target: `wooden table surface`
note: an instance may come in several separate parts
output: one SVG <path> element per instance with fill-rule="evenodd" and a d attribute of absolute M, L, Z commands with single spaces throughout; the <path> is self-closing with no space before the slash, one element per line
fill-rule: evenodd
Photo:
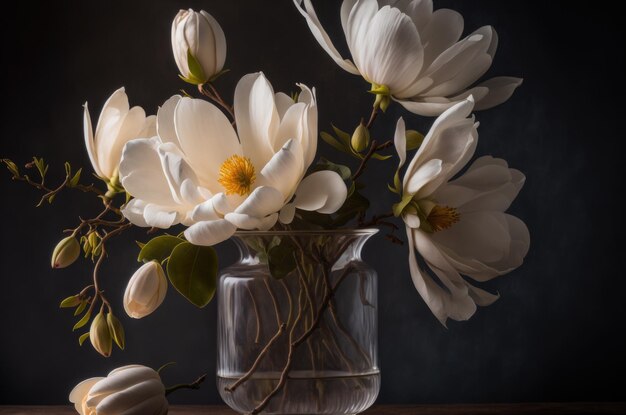
<path fill-rule="evenodd" d="M 462 405 L 426 405 L 404 406 L 377 406 L 363 413 L 367 415 L 597 415 L 601 414 L 626 415 L 626 402 L 623 403 L 533 403 L 511 404 L 484 404 Z M 33 415 L 38 414 L 61 415 L 75 415 L 76 413 L 72 407 L 66 406 L 0 406 L 0 415 Z M 223 406 L 174 406 L 170 408 L 169 415 L 237 415 L 233 411 Z"/>

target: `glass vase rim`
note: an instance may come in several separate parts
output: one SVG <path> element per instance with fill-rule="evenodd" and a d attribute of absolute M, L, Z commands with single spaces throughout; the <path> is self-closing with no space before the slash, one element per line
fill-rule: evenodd
<path fill-rule="evenodd" d="M 381 231 L 377 228 L 349 228 L 347 229 L 334 229 L 312 230 L 300 230 L 296 229 L 292 230 L 270 230 L 266 231 L 254 230 L 238 230 L 234 233 L 233 237 L 264 236 L 279 236 L 283 235 L 310 236 L 324 235 L 367 236 L 372 236 Z"/>

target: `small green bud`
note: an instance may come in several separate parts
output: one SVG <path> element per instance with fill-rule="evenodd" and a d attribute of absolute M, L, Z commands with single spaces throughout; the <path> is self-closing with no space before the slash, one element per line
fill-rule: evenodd
<path fill-rule="evenodd" d="M 102 249 L 100 241 L 101 239 L 97 232 L 92 232 L 87 236 L 88 242 L 91 248 L 91 252 L 92 256 L 96 257 L 100 255 L 102 250 Z"/>
<path fill-rule="evenodd" d="M 415 130 L 407 130 L 406 133 L 406 147 L 407 151 L 413 150 L 419 148 L 421 145 L 424 139 L 424 135 Z"/>
<path fill-rule="evenodd" d="M 81 304 L 81 300 L 82 301 L 78 295 L 74 295 L 66 298 L 60 303 L 60 308 L 68 308 L 75 307 Z"/>
<path fill-rule="evenodd" d="M 52 254 L 51 263 L 52 268 L 64 268 L 74 263 L 79 256 L 81 251 L 80 245 L 77 239 L 72 235 L 61 240 L 56 246 Z"/>
<path fill-rule="evenodd" d="M 93 320 L 90 328 L 89 337 L 94 349 L 104 357 L 108 357 L 111 355 L 112 347 L 112 337 L 107 320 L 102 311 Z"/>
<path fill-rule="evenodd" d="M 107 323 L 113 340 L 117 344 L 119 348 L 123 350 L 125 346 L 125 336 L 124 329 L 119 319 L 111 313 L 107 313 Z"/>
<path fill-rule="evenodd" d="M 370 133 L 368 129 L 365 125 L 361 123 L 355 130 L 351 138 L 351 145 L 353 149 L 357 152 L 361 152 L 365 150 L 369 146 L 370 140 Z"/>

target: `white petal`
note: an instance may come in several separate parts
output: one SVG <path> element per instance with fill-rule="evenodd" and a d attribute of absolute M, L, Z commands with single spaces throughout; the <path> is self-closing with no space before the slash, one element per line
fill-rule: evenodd
<path fill-rule="evenodd" d="M 260 173 L 259 182 L 276 189 L 283 194 L 281 202 L 288 199 L 293 195 L 294 191 L 304 172 L 301 147 L 298 141 L 293 140 L 289 140 L 272 158 L 263 168 Z"/>
<path fill-rule="evenodd" d="M 300 12 L 305 18 L 310 29 L 316 39 L 322 47 L 341 68 L 353 74 L 359 74 L 359 72 L 351 61 L 342 58 L 340 54 L 336 49 L 320 22 L 310 1 L 311 0 L 294 0 L 294 3 Z M 306 10 L 301 7 L 303 2 Z"/>
<path fill-rule="evenodd" d="M 178 147 L 172 143 L 166 143 L 159 145 L 157 150 L 161 161 L 162 168 L 169 185 L 173 200 L 179 204 L 188 204 L 193 205 L 199 202 L 197 191 L 197 186 L 198 180 L 196 174 L 184 158 L 184 156 Z M 183 187 L 183 183 L 185 183 L 186 192 L 185 196 L 189 197 L 193 200 L 186 200 L 182 193 Z"/>
<path fill-rule="evenodd" d="M 159 380 L 160 378 L 156 371 L 148 367 L 139 365 L 134 365 L 130 366 L 126 366 L 124 369 L 109 373 L 106 379 L 103 380 L 90 389 L 89 398 L 98 396 L 103 394 L 107 394 L 127 388 L 135 384 L 148 380 Z"/>
<path fill-rule="evenodd" d="M 223 30 L 216 19 L 211 15 L 202 9 L 200 13 L 209 23 L 214 39 L 214 47 L 212 59 L 215 65 L 213 74 L 216 74 L 223 69 L 225 61 L 227 49 L 226 39 Z"/>
<path fill-rule="evenodd" d="M 180 218 L 179 213 L 172 209 L 171 208 L 153 204 L 147 204 L 144 209 L 144 217 L 147 224 L 152 227 L 163 229 L 167 229 L 180 222 Z"/>
<path fill-rule="evenodd" d="M 478 85 L 481 87 L 485 87 L 489 89 L 488 95 L 476 103 L 476 110 L 483 110 L 491 108 L 500 104 L 508 100 L 512 95 L 516 88 L 522 84 L 523 80 L 524 79 L 511 77 L 495 77 Z"/>
<path fill-rule="evenodd" d="M 74 387 L 70 393 L 69 397 L 69 401 L 75 404 L 75 408 L 77 412 L 81 415 L 89 415 L 83 413 L 82 407 L 82 403 L 83 399 L 88 393 L 91 388 L 99 381 L 105 378 L 101 377 L 95 377 L 84 380 Z"/>
<path fill-rule="evenodd" d="M 276 222 L 278 218 L 278 213 L 274 213 L 265 217 L 259 217 L 246 214 L 242 213 L 227 213 L 224 218 L 240 229 L 251 230 L 267 230 L 271 228 Z"/>
<path fill-rule="evenodd" d="M 453 106 L 459 103 L 454 101 L 439 103 L 419 101 L 401 100 L 395 99 L 395 101 L 402 105 L 405 109 L 412 113 L 423 116 L 431 117 L 440 115 Z"/>
<path fill-rule="evenodd" d="M 133 384 L 124 389 L 119 389 L 110 395 L 101 400 L 97 405 L 97 413 L 104 415 L 116 415 L 122 412 L 156 396 L 164 396 L 164 388 L 160 380 L 152 379 Z"/>
<path fill-rule="evenodd" d="M 193 210 L 191 214 L 191 218 L 194 222 L 207 221 L 217 220 L 221 218 L 220 215 L 215 206 L 218 199 L 225 199 L 224 193 L 221 193 L 202 203 L 197 205 Z"/>
<path fill-rule="evenodd" d="M 150 226 L 146 223 L 144 216 L 144 211 L 147 204 L 144 200 L 134 198 L 127 203 L 122 209 L 123 214 L 130 222 L 136 226 L 142 227 L 146 227 Z"/>
<path fill-rule="evenodd" d="M 368 34 L 371 22 L 380 8 L 376 0 L 359 0 L 354 5 L 349 13 L 345 27 L 346 40 L 353 58 L 358 67 L 358 63 L 363 61 L 362 56 L 366 53 L 366 48 L 362 45 Z M 362 75 L 364 68 L 358 68 Z"/>
<path fill-rule="evenodd" d="M 85 144 L 88 154 L 90 161 L 95 172 L 98 176 L 104 178 L 103 174 L 98 165 L 96 152 L 94 144 L 94 138 L 92 125 L 87 102 L 84 105 L 84 134 Z"/>
<path fill-rule="evenodd" d="M 211 246 L 228 239 L 236 232 L 236 226 L 224 219 L 219 219 L 219 220 L 199 222 L 189 227 L 185 232 L 185 238 L 194 245 Z"/>
<path fill-rule="evenodd" d="M 166 101 L 159 109 L 157 113 L 157 125 L 156 127 L 158 136 L 163 143 L 171 142 L 179 146 L 180 146 L 176 133 L 174 119 L 176 107 L 182 96 L 174 95 Z"/>
<path fill-rule="evenodd" d="M 245 200 L 241 205 L 235 209 L 235 213 L 249 215 L 256 218 L 261 218 L 273 213 L 277 212 L 284 206 L 284 196 L 280 191 L 272 187 L 266 186 L 262 186 L 255 189 Z"/>
<path fill-rule="evenodd" d="M 417 229 L 421 226 L 421 222 L 418 216 L 413 214 L 404 214 L 402 218 L 408 227 L 413 229 Z"/>
<path fill-rule="evenodd" d="M 137 135 L 137 138 L 151 138 L 157 135 L 156 132 L 156 123 L 157 117 L 154 115 L 146 116 L 143 127 Z"/>
<path fill-rule="evenodd" d="M 355 62 L 367 80 L 382 85 L 388 86 L 392 93 L 406 89 L 413 84 L 421 70 L 423 62 L 423 49 L 419 35 L 412 20 L 397 9 L 387 6 L 380 9 L 371 21 L 365 39 L 353 39 L 354 48 L 360 49 L 359 58 L 355 57 Z"/>
<path fill-rule="evenodd" d="M 405 123 L 402 117 L 398 119 L 394 136 L 394 145 L 396 150 L 399 157 L 399 163 L 398 170 L 405 164 L 406 160 L 406 134 Z"/>
<path fill-rule="evenodd" d="M 125 147 L 120 164 L 119 172 L 121 181 L 125 189 L 133 196 L 151 203 L 163 205 L 170 205 L 174 204 L 169 185 L 162 168 L 161 161 L 158 152 L 158 148 L 160 141 L 155 138 L 150 139 L 138 139 L 128 142 Z"/>
<path fill-rule="evenodd" d="M 424 60 L 426 64 L 431 64 L 435 58 L 451 46 L 458 41 L 463 32 L 464 22 L 462 15 L 453 10 L 447 9 L 439 9 L 434 12 L 430 21 L 421 34 L 422 40 L 425 44 L 425 53 Z"/>
<path fill-rule="evenodd" d="M 347 189 L 345 183 L 337 173 L 325 170 L 313 173 L 303 179 L 296 191 L 294 202 L 293 202 L 298 209 L 312 211 L 314 210 L 324 214 L 328 214 L 336 212 L 343 204 L 347 196 Z"/>
<path fill-rule="evenodd" d="M 188 161 L 200 180 L 202 185 L 213 192 L 219 192 L 217 181 L 220 167 L 226 159 L 236 154 L 241 154 L 241 147 L 232 125 L 223 113 L 216 107 L 206 101 L 200 99 L 182 98 L 177 105 L 175 112 L 175 125 L 177 136 L 183 151 Z"/>
<path fill-rule="evenodd" d="M 282 92 L 279 92 L 275 94 L 274 98 L 279 117 L 282 119 L 287 111 L 291 106 L 295 104 L 292 98 L 288 95 Z"/>
<path fill-rule="evenodd" d="M 296 209 L 295 204 L 291 203 L 286 205 L 280 210 L 279 215 L 279 221 L 284 224 L 289 224 L 293 221 L 295 214 Z"/>
<path fill-rule="evenodd" d="M 106 129 L 111 128 L 111 124 L 117 125 L 118 129 L 121 120 L 130 109 L 128 98 L 125 92 L 125 88 L 121 87 L 110 96 L 104 104 L 97 123 L 95 134 L 96 139 L 101 135 L 103 130 Z"/>
<path fill-rule="evenodd" d="M 419 167 L 413 172 L 409 176 L 405 176 L 405 179 L 408 178 L 404 187 L 404 193 L 408 195 L 414 195 L 420 191 L 427 184 L 435 179 L 441 174 L 443 164 L 441 159 L 433 159 L 428 161 Z"/>

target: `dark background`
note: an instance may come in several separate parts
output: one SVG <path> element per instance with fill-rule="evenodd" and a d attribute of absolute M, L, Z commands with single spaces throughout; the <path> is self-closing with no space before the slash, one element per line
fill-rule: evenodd
<path fill-rule="evenodd" d="M 525 83 L 507 104 L 479 114 L 481 139 L 477 153 L 502 157 L 527 174 L 527 184 L 511 210 L 530 226 L 533 246 L 522 268 L 486 285 L 503 298 L 465 323 L 450 322 L 447 331 L 436 321 L 413 288 L 408 269 L 406 247 L 393 246 L 379 236 L 368 244 L 364 258 L 380 271 L 380 360 L 384 378 L 379 403 L 625 400 L 624 314 L 626 285 L 623 270 L 623 182 L 624 68 L 623 25 L 620 14 L 608 6 L 551 1 L 441 0 L 434 7 L 453 7 L 465 15 L 466 33 L 488 23 L 494 25 L 500 34 L 500 48 L 490 74 L 524 76 Z M 88 99 L 94 119 L 106 98 L 121 85 L 126 86 L 132 105 L 142 105 L 149 113 L 184 85 L 178 78 L 170 47 L 170 23 L 179 8 L 207 9 L 222 24 L 228 43 L 227 67 L 233 70 L 217 83 L 229 97 L 239 76 L 262 69 L 277 90 L 292 91 L 298 81 L 318 87 L 321 130 L 334 121 L 347 130 L 370 111 L 371 99 L 364 81 L 339 69 L 315 41 L 291 1 L 84 1 L 12 2 L 3 6 L 2 45 L 2 114 L 0 155 L 23 163 L 34 154 L 52 161 L 52 177 L 61 178 L 63 161 L 90 167 L 83 143 L 82 104 Z M 75 191 L 60 195 L 53 206 L 33 207 L 40 194 L 24 185 L 10 182 L 8 171 L 1 175 L 0 326 L 0 404 L 64 404 L 74 383 L 123 364 L 140 363 L 156 367 L 171 360 L 179 363 L 164 376 L 170 384 L 215 371 L 215 302 L 198 311 L 171 289 L 163 306 L 151 316 L 139 321 L 126 318 L 121 308 L 123 288 L 137 265 L 134 239 L 147 239 L 141 230 L 116 243 L 104 268 L 104 284 L 127 328 L 127 349 L 104 360 L 88 346 L 79 348 L 70 311 L 58 310 L 58 301 L 88 284 L 91 265 L 83 260 L 71 268 L 53 272 L 49 267 L 49 256 L 63 229 L 76 225 L 77 216 L 95 214 L 98 203 Z M 396 105 L 377 123 L 376 136 L 391 137 L 397 116 L 403 115 L 411 128 L 427 129 L 432 120 L 410 115 Z M 318 14 L 344 50 L 339 21 L 339 2 L 317 1 Z M 184 391 L 172 398 L 173 402 L 216 403 L 220 400 L 210 379 L 200 391 Z M 223 266 L 235 260 L 234 246 L 229 241 L 218 247 Z M 381 192 L 369 192 L 374 207 L 381 211 L 393 201 Z M 388 179 L 373 167 L 365 175 L 380 189 Z M 324 143 L 319 152 L 337 158 Z"/>

